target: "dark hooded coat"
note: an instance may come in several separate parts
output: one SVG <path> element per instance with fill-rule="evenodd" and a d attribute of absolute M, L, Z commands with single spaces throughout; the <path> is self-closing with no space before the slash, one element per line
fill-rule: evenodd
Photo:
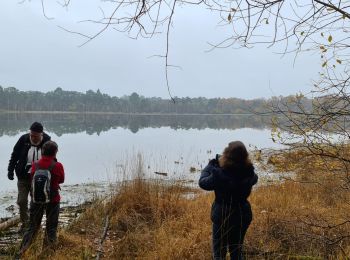
<path fill-rule="evenodd" d="M 215 192 L 215 199 L 212 205 L 211 218 L 214 223 L 222 223 L 223 221 L 234 224 L 243 222 L 249 225 L 252 219 L 252 214 L 250 205 L 247 199 L 251 193 L 252 187 L 257 183 L 258 177 L 255 173 L 253 165 L 249 164 L 249 165 L 238 166 L 234 167 L 229 170 L 226 170 L 220 167 L 217 160 L 213 159 L 209 163 L 202 171 L 199 181 L 199 185 L 202 189 Z"/>
<path fill-rule="evenodd" d="M 27 160 L 28 152 L 31 146 L 29 133 L 25 133 L 27 134 L 22 135 L 14 146 L 8 166 L 8 172 L 12 174 L 14 170 L 16 174 L 18 179 L 30 179 L 30 174 L 28 174 L 28 171 L 31 166 L 27 168 Z M 42 142 L 37 146 L 41 148 L 43 144 L 51 139 L 51 137 L 45 133 L 43 133 L 43 137 Z"/>

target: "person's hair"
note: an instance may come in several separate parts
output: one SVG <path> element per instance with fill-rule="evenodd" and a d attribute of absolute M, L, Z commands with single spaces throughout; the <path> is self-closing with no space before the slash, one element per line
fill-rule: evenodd
<path fill-rule="evenodd" d="M 43 126 L 42 124 L 38 122 L 34 122 L 30 127 L 30 130 L 34 132 L 41 133 L 43 133 Z"/>
<path fill-rule="evenodd" d="M 237 167 L 251 166 L 252 164 L 249 158 L 249 155 L 247 150 L 244 144 L 240 141 L 232 141 L 234 142 L 230 142 L 223 152 L 219 159 L 219 164 L 221 168 L 229 170 L 230 169 Z"/>
<path fill-rule="evenodd" d="M 52 156 L 56 155 L 56 153 L 58 150 L 58 146 L 56 142 L 52 141 L 49 141 L 45 142 L 42 148 L 42 155 L 47 156 Z"/>

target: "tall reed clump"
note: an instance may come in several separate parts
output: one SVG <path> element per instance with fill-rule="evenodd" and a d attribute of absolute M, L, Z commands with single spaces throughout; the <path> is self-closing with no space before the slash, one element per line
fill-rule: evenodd
<path fill-rule="evenodd" d="M 210 255 L 210 236 L 209 211 L 211 198 L 197 200 L 198 189 L 189 187 L 178 181 L 168 181 L 145 179 L 142 168 L 142 160 L 140 156 L 135 162 L 134 168 L 129 171 L 134 177 L 129 180 L 117 184 L 115 192 L 106 198 L 102 198 L 96 201 L 76 220 L 66 230 L 62 230 L 59 234 L 59 240 L 56 251 L 50 253 L 50 259 L 91 259 L 97 257 L 99 246 L 102 250 L 102 256 L 106 259 L 132 259 L 136 258 L 151 259 L 207 259 Z M 106 225 L 107 215 L 109 220 L 107 234 L 101 248 L 101 236 Z M 37 247 L 33 247 L 34 250 L 29 250 L 27 256 L 39 257 L 36 253 Z"/>

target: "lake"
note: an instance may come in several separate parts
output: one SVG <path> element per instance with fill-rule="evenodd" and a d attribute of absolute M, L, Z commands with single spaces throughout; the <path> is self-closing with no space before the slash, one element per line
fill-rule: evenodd
<path fill-rule="evenodd" d="M 269 126 L 269 119 L 257 116 L 203 115 L 127 115 L 79 114 L 0 114 L 0 160 L 1 170 L 0 203 L 4 209 L 7 204 L 13 203 L 16 193 L 16 181 L 7 180 L 7 165 L 14 145 L 20 136 L 27 131 L 33 121 L 38 121 L 43 123 L 45 130 L 59 146 L 58 158 L 64 165 L 66 176 L 64 191 L 68 193 L 78 185 L 83 184 L 87 187 L 86 192 L 90 191 L 95 184 L 96 188 L 101 183 L 108 183 L 128 179 L 138 157 L 142 156 L 144 173 L 150 178 L 197 180 L 200 173 L 199 170 L 206 165 L 209 159 L 222 152 L 223 148 L 232 140 L 242 140 L 250 150 L 266 148 L 278 148 L 279 146 L 272 142 Z M 167 176 L 158 175 L 154 172 L 166 173 Z M 0 217 L 7 214 L 0 210 Z M 85 194 L 80 194 L 83 198 Z"/>

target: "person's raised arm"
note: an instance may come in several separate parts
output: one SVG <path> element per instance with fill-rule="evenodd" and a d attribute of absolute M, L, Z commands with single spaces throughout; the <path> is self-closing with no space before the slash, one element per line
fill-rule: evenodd
<path fill-rule="evenodd" d="M 199 185 L 202 189 L 210 191 L 215 189 L 215 180 L 216 164 L 217 160 L 213 159 L 214 160 L 211 160 L 207 166 L 202 170 L 200 178 L 198 183 Z"/>

